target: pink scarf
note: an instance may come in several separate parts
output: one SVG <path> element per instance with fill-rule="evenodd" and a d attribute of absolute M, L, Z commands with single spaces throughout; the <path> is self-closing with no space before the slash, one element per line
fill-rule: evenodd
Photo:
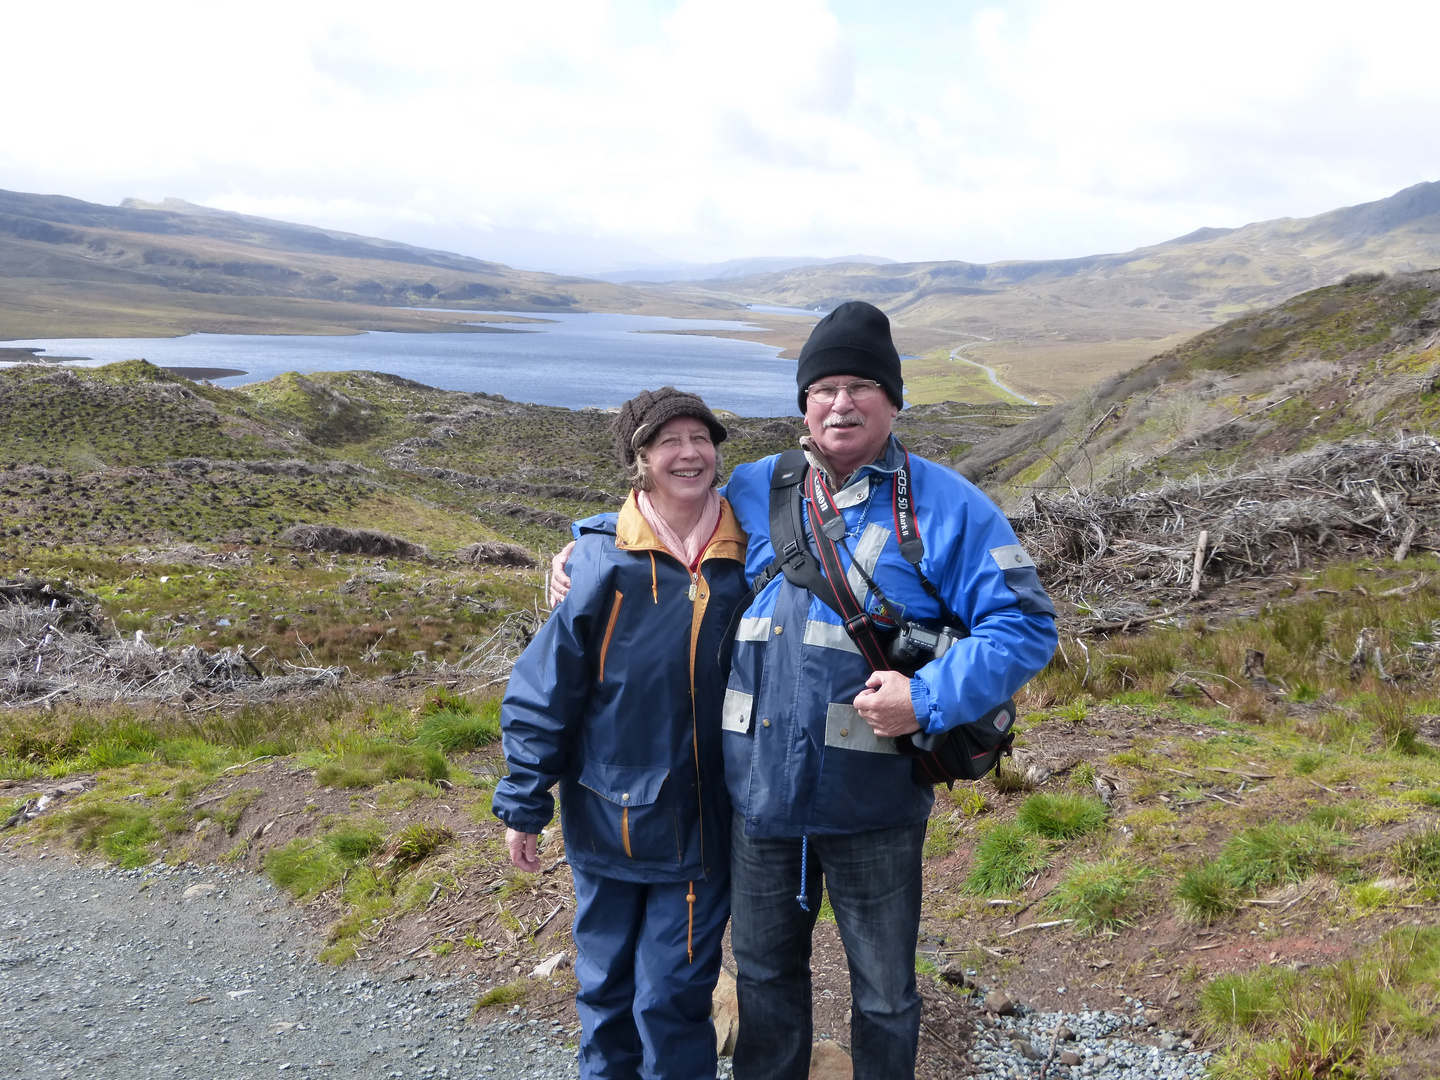
<path fill-rule="evenodd" d="M 637 505 L 642 515 L 666 549 L 687 567 L 693 569 L 719 524 L 721 508 L 721 501 L 717 491 L 712 488 L 708 491 L 704 507 L 694 528 L 684 538 L 677 534 L 654 505 L 647 491 L 637 491 Z"/>

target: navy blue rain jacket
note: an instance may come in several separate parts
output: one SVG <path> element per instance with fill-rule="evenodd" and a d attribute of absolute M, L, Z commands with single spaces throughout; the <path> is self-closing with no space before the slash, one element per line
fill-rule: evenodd
<path fill-rule="evenodd" d="M 573 586 L 515 665 L 501 708 L 503 742 L 510 774 L 497 785 L 492 809 L 510 828 L 536 834 L 554 817 L 553 786 L 559 783 L 562 827 L 569 863 L 584 872 L 637 882 L 680 882 L 728 872 L 730 803 L 725 791 L 720 716 L 725 685 L 716 657 L 733 612 L 747 591 L 744 573 L 746 538 L 727 502 L 695 575 L 666 550 L 640 514 L 633 492 L 620 513 L 595 516 L 577 524 L 578 541 L 567 568 Z"/>

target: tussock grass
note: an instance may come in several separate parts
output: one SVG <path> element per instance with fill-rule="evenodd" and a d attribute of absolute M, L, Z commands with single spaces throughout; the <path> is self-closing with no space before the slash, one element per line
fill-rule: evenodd
<path fill-rule="evenodd" d="M 1338 863 L 1338 849 L 1347 842 L 1341 834 L 1311 822 L 1293 824 L 1272 823 L 1245 829 L 1229 838 L 1223 846 L 1219 860 L 1228 878 L 1237 889 L 1257 889 L 1285 882 L 1300 882 L 1319 871 L 1333 870 Z"/>
<path fill-rule="evenodd" d="M 377 742 L 344 752 L 338 760 L 322 766 L 316 772 L 316 782 L 323 786 L 343 788 L 373 787 L 387 781 L 408 779 L 432 782 L 450 776 L 450 766 L 440 751 L 430 747 Z"/>
<path fill-rule="evenodd" d="M 1201 990 L 1198 999 L 1200 1018 L 1209 1029 L 1237 1034 L 1254 1030 L 1263 1023 L 1270 1023 L 1281 1014 L 1291 985 L 1296 981 L 1293 973 L 1285 969 L 1268 968 L 1249 973 L 1224 974 L 1214 979 Z"/>
<path fill-rule="evenodd" d="M 972 864 L 964 886 L 966 892 L 975 895 L 1006 894 L 1020 889 L 1029 878 L 1049 865 L 1050 845 L 1014 822 L 997 823 L 985 832 L 976 845 Z"/>
<path fill-rule="evenodd" d="M 387 843 L 386 848 L 390 853 L 390 860 L 394 865 L 413 866 L 432 856 L 443 847 L 454 841 L 456 835 L 447 827 L 427 822 L 414 822 L 404 827 Z"/>
<path fill-rule="evenodd" d="M 95 800 L 60 812 L 50 819 L 43 819 L 42 830 L 60 831 L 69 836 L 81 851 L 98 850 L 123 868 L 136 868 L 147 865 L 157 857 L 152 845 L 161 839 L 163 834 L 152 813 L 134 805 Z"/>
<path fill-rule="evenodd" d="M 1410 752 L 1415 734 L 1404 707 L 1412 682 L 1427 676 L 1432 666 L 1426 650 L 1434 642 L 1440 611 L 1440 560 L 1426 553 L 1408 560 L 1404 568 L 1364 561 L 1328 565 L 1295 585 L 1298 595 L 1263 607 L 1256 616 L 1218 629 L 1207 625 L 1152 627 L 1142 633 L 1089 645 L 1089 654 L 1070 644 L 1058 651 L 1044 671 L 1031 683 L 1028 693 L 1057 709 L 1086 699 L 1115 700 L 1124 695 L 1146 694 L 1158 700 L 1183 696 L 1209 704 L 1201 685 L 1250 722 L 1264 720 L 1269 710 L 1265 699 L 1251 692 L 1242 674 L 1247 650 L 1264 652 L 1266 676 L 1289 691 L 1290 700 L 1314 700 L 1328 693 L 1347 698 L 1365 690 L 1373 699 L 1359 718 L 1365 730 L 1377 732 L 1389 749 Z M 1381 646 L 1389 675 L 1401 681 L 1398 690 L 1357 681 L 1350 662 L 1360 631 L 1367 629 Z M 1382 598 L 1377 594 L 1416 582 L 1426 578 L 1409 594 Z"/>
<path fill-rule="evenodd" d="M 324 842 L 329 849 L 340 858 L 349 862 L 357 862 L 374 854 L 384 846 L 385 840 L 383 832 L 375 826 L 361 822 L 342 824 L 324 836 Z"/>
<path fill-rule="evenodd" d="M 1180 916 L 1185 922 L 1209 926 L 1215 920 L 1232 914 L 1238 907 L 1236 892 L 1225 867 L 1217 861 L 1207 861 L 1183 871 L 1171 895 Z"/>
<path fill-rule="evenodd" d="M 1027 831 L 1049 839 L 1064 840 L 1082 836 L 1104 828 L 1109 816 L 1109 810 L 1100 800 L 1077 794 L 1038 792 L 1028 797 L 1017 812 L 1017 823 Z"/>
<path fill-rule="evenodd" d="M 499 702 L 493 699 L 488 701 L 477 711 L 457 711 L 446 709 L 429 714 L 421 722 L 416 738 L 418 744 L 448 753 L 454 753 L 477 749 L 492 743 L 500 737 Z"/>
<path fill-rule="evenodd" d="M 1212 1068 L 1221 1080 L 1297 1080 L 1390 1075 L 1391 1055 L 1414 1038 L 1432 1038 L 1440 1027 L 1434 997 L 1440 985 L 1440 928 L 1406 926 L 1389 931 L 1365 957 L 1299 972 L 1273 967 L 1219 976 L 1202 988 L 1197 1004 L 1202 1032 L 1224 1045 Z"/>
<path fill-rule="evenodd" d="M 1052 895 L 1047 907 L 1062 917 L 1074 919 L 1077 931 L 1094 933 L 1117 929 L 1128 924 L 1140 914 L 1149 899 L 1149 883 L 1155 872 L 1152 868 L 1124 856 L 1112 856 L 1098 861 L 1073 863 Z"/>
<path fill-rule="evenodd" d="M 345 873 L 347 862 L 326 844 L 317 841 L 298 838 L 283 846 L 269 851 L 264 860 L 265 872 L 277 886 L 291 893 L 297 900 L 304 901 L 312 899 L 337 884 Z"/>
<path fill-rule="evenodd" d="M 529 989 L 523 981 L 516 980 L 509 983 L 497 986 L 485 992 L 477 1001 L 472 1011 L 476 1012 L 493 1007 L 520 1004 L 528 998 Z"/>
<path fill-rule="evenodd" d="M 1404 840 L 1390 850 L 1389 859 L 1392 866 L 1399 872 L 1410 876 L 1433 894 L 1440 891 L 1440 827 L 1433 826 Z"/>

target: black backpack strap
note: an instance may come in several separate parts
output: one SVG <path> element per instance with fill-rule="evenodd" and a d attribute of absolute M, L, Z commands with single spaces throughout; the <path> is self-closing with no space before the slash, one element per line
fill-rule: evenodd
<path fill-rule="evenodd" d="M 790 449 L 781 454 L 772 471 L 769 510 L 770 539 L 777 556 L 756 576 L 749 592 L 738 604 L 722 639 L 718 656 L 723 674 L 728 674 L 735 635 L 744 614 L 767 585 L 783 572 L 794 581 L 791 573 L 804 575 L 803 563 L 812 561 L 803 536 L 801 487 L 808 467 L 808 461 L 802 449 Z M 804 589 L 810 585 L 796 581 Z"/>
<path fill-rule="evenodd" d="M 744 613 L 768 584 L 783 573 L 790 583 L 812 594 L 842 618 L 846 630 L 876 670 L 888 667 L 868 616 L 859 606 L 842 572 L 837 574 L 838 587 L 827 575 L 806 540 L 804 525 L 804 484 L 810 473 L 809 461 L 802 449 L 790 449 L 781 454 L 772 472 L 769 511 L 770 541 L 776 557 L 756 577 L 749 593 L 736 608 L 721 644 L 718 656 L 723 671 L 728 674 L 735 635 Z M 833 543 L 817 530 L 815 534 L 823 555 L 829 555 L 838 569 L 840 562 Z"/>

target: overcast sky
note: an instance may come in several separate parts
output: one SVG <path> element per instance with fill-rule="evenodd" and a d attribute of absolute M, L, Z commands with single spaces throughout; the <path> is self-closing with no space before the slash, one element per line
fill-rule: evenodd
<path fill-rule="evenodd" d="M 1419 181 L 1440 179 L 1440 3 L 1394 0 L 1353 3 L 1217 0 L 1182 5 L 1148 0 L 1011 0 L 1007 3 L 841 0 L 585 0 L 344 3 L 41 3 L 0 0 L 8 99 L 0 126 L 0 187 L 105 201 L 175 196 L 206 205 L 445 248 L 528 268 L 579 271 L 626 265 L 776 255 L 874 254 L 896 259 L 1025 260 L 1127 250 L 1197 229 L 1308 214 L 1383 197 Z"/>

